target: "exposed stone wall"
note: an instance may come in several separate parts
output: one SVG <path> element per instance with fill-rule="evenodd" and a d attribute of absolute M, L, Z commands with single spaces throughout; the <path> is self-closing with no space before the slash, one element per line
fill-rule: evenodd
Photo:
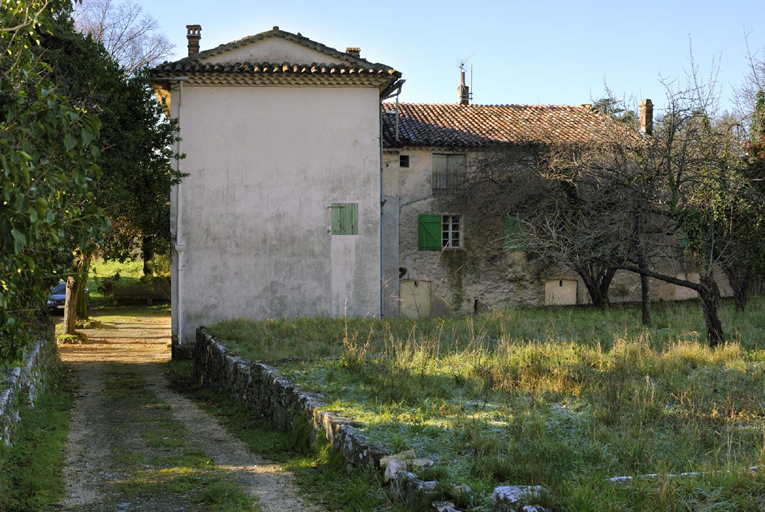
<path fill-rule="evenodd" d="M 59 362 L 59 357 L 55 341 L 51 339 L 37 342 L 28 353 L 20 366 L 5 370 L 0 370 L 0 441 L 6 445 L 11 444 L 13 435 L 19 422 L 19 409 L 26 403 L 33 408 L 37 399 L 46 389 Z"/>
<path fill-rule="evenodd" d="M 275 368 L 230 354 L 223 345 L 199 327 L 196 332 L 196 343 L 194 347 L 194 378 L 207 385 L 232 396 L 247 406 L 254 414 L 281 429 L 290 430 L 301 420 L 307 421 L 315 436 L 324 436 L 344 457 L 353 466 L 365 466 L 378 470 L 386 469 L 386 478 L 390 484 L 390 491 L 396 498 L 410 505 L 411 509 L 418 509 L 423 502 L 431 502 L 425 497 L 436 491 L 437 485 L 436 481 L 424 481 L 408 471 L 408 463 L 391 468 L 391 461 L 385 461 L 381 466 L 381 458 L 391 459 L 403 454 L 388 456 L 388 451 L 381 445 L 372 443 L 355 429 L 353 421 L 319 409 L 325 405 L 317 395 L 300 391 L 296 385 L 281 376 Z M 500 487 L 495 490 L 492 512 L 504 512 L 514 510 L 515 501 L 505 497 L 507 488 Z M 461 512 L 448 502 L 433 502 L 431 509 L 444 512 Z M 455 493 L 472 493 L 468 486 L 459 485 L 454 488 Z M 523 508 L 523 510 L 545 512 L 543 507 Z"/>
<path fill-rule="evenodd" d="M 297 420 L 304 419 L 312 428 L 315 434 L 324 436 L 344 457 L 352 465 L 379 468 L 381 458 L 388 453 L 381 445 L 374 444 L 355 429 L 351 420 L 320 409 L 324 404 L 317 395 L 300 391 L 294 384 L 280 376 L 278 370 L 262 363 L 257 363 L 229 354 L 225 347 L 199 328 L 197 332 L 197 341 L 194 351 L 194 378 L 205 384 L 230 394 L 243 403 L 257 416 L 282 429 L 291 430 Z"/>

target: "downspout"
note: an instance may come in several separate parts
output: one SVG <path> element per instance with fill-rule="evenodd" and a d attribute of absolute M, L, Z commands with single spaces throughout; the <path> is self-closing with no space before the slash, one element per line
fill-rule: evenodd
<path fill-rule="evenodd" d="M 385 316 L 385 285 L 384 262 L 385 237 L 384 232 L 384 213 L 383 209 L 386 202 L 384 195 L 384 175 L 383 146 L 384 139 L 383 134 L 383 101 L 395 96 L 398 104 L 398 97 L 401 93 L 401 89 L 405 80 L 399 79 L 394 82 L 381 93 L 379 103 L 379 123 L 380 165 L 380 314 L 381 318 Z"/>
<path fill-rule="evenodd" d="M 182 310 L 182 275 L 183 253 L 185 245 L 181 237 L 182 231 L 181 227 L 182 223 L 182 196 L 180 192 L 180 184 L 177 184 L 173 193 L 175 197 L 175 242 L 172 248 L 175 252 L 177 265 L 177 276 L 175 287 L 176 306 L 173 310 L 177 316 L 177 343 L 182 344 L 183 323 Z M 185 76 L 170 78 L 155 78 L 154 81 L 166 81 L 171 84 L 177 82 L 179 87 L 176 117 L 180 130 L 182 102 L 183 84 L 189 78 Z M 181 142 L 180 138 L 176 141 L 174 151 L 176 155 L 181 154 Z M 175 162 L 175 170 L 181 172 L 180 156 L 176 156 Z M 172 112 L 172 101 L 171 103 L 171 114 Z"/>
<path fill-rule="evenodd" d="M 180 182 L 177 186 L 176 234 L 176 240 L 175 247 L 178 265 L 177 272 L 177 289 L 178 341 L 178 345 L 183 345 L 183 311 L 182 302 L 183 294 L 182 281 L 183 257 L 185 244 L 182 240 L 182 195 L 180 189 Z M 179 131 L 181 126 L 182 96 L 184 80 L 179 80 L 179 94 L 177 115 Z M 176 153 L 176 171 L 180 172 L 180 167 L 181 141 L 179 136 L 176 145 L 177 150 Z"/>

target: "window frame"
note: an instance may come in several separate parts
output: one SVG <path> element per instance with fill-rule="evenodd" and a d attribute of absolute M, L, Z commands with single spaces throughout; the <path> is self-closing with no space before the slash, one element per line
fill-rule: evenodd
<path fill-rule="evenodd" d="M 446 194 L 458 192 L 463 190 L 465 185 L 467 170 L 467 155 L 464 153 L 432 153 L 431 176 L 431 189 L 433 194 Z M 443 170 L 440 169 L 441 165 L 436 163 L 443 158 Z M 461 159 L 461 164 L 456 161 Z"/>
<path fill-rule="evenodd" d="M 419 214 L 418 219 L 418 250 L 423 251 L 464 250 L 464 222 L 462 214 L 453 214 Z"/>

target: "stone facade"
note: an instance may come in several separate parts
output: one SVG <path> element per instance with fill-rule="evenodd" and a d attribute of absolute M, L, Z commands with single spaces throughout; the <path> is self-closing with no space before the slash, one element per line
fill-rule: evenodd
<path fill-rule="evenodd" d="M 0 371 L 0 435 L 0 441 L 6 445 L 11 444 L 14 432 L 19 422 L 19 409 L 25 403 L 33 407 L 39 395 L 45 391 L 50 382 L 51 376 L 59 362 L 58 351 L 54 340 L 43 340 L 36 343 L 25 357 L 21 365 L 5 371 Z"/>

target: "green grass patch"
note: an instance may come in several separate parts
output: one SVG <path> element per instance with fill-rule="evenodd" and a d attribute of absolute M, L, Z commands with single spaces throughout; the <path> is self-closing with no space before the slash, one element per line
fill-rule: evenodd
<path fill-rule="evenodd" d="M 38 398 L 34 408 L 22 407 L 20 414 L 20 427 L 16 434 L 13 447 L 0 447 L 0 510 L 13 511 L 42 511 L 49 510 L 62 498 L 64 491 L 62 473 L 68 429 L 69 415 L 73 400 L 74 384 L 65 374 L 60 373 L 48 391 Z"/>
<path fill-rule="evenodd" d="M 697 302 L 654 304 L 654 326 L 646 330 L 640 324 L 640 310 L 626 305 L 603 312 L 585 308 L 515 308 L 467 317 L 414 322 L 402 319 L 380 321 L 313 319 L 256 322 L 237 320 L 214 325 L 208 330 L 236 354 L 276 363 L 282 373 L 306 390 L 325 394 L 331 410 L 354 419 L 366 435 L 394 451 L 414 449 L 418 456 L 435 459 L 439 479 L 455 484 L 465 482 L 477 493 L 471 507 L 481 510 L 489 506 L 491 488 L 501 484 L 543 485 L 552 491 L 551 505 L 564 510 L 696 510 L 700 508 L 753 511 L 762 493 L 763 474 L 748 469 L 765 463 L 765 297 L 755 297 L 743 315 L 726 302 L 720 313 L 730 342 L 713 350 L 704 343 L 704 325 Z M 666 478 L 638 479 L 624 486 L 609 484 L 609 477 L 655 473 L 666 474 L 698 471 L 704 475 L 689 480 Z"/>

